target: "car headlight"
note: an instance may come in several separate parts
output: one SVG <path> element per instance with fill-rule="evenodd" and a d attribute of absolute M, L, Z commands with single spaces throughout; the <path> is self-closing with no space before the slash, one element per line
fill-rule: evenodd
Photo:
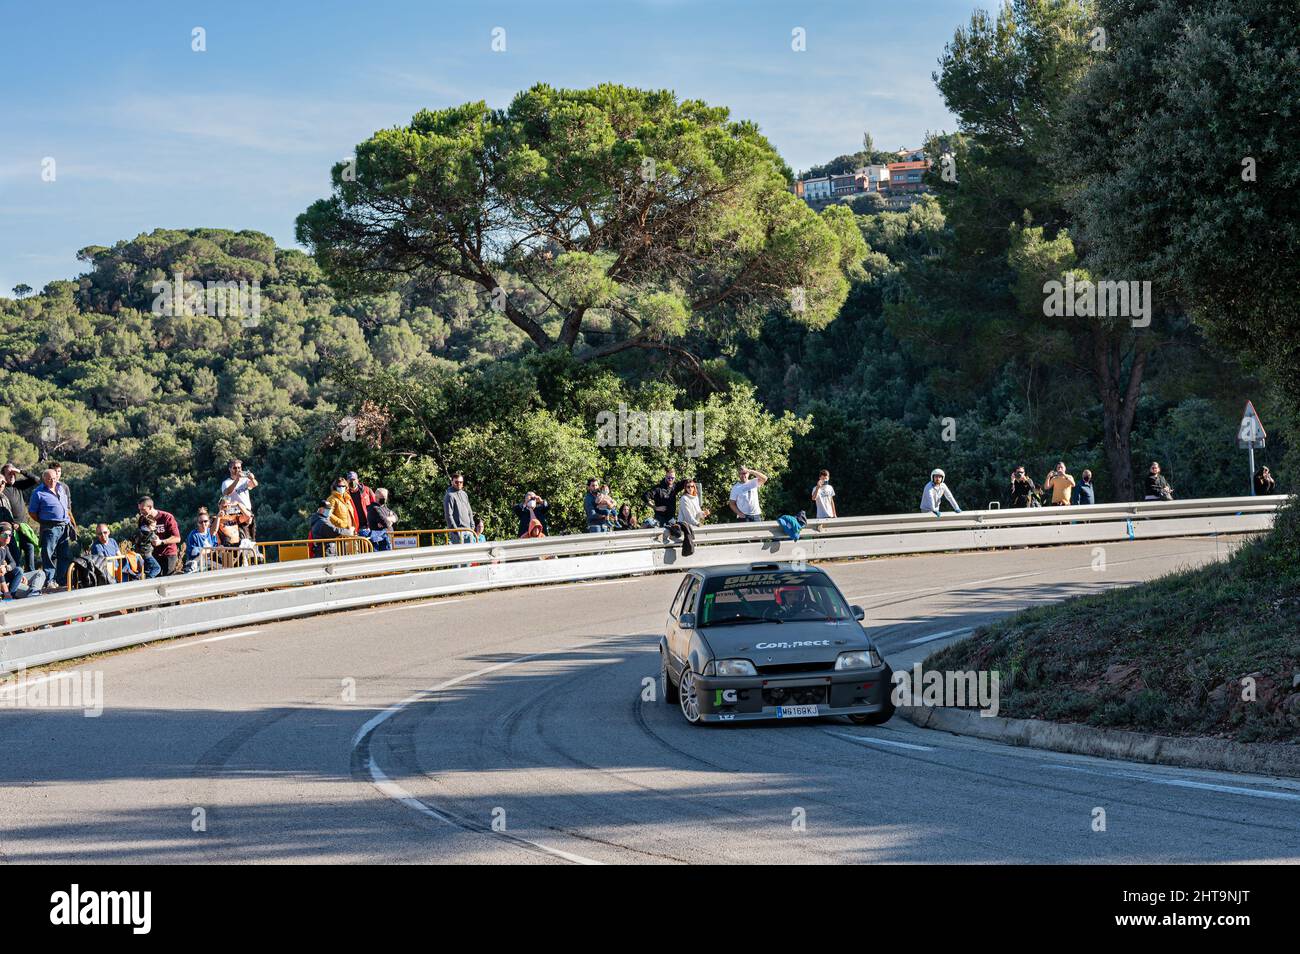
<path fill-rule="evenodd" d="M 725 659 L 718 660 L 713 664 L 717 676 L 757 676 L 753 663 L 747 659 Z"/>
<path fill-rule="evenodd" d="M 882 665 L 882 660 L 874 648 L 840 653 L 836 660 L 835 670 L 869 668 L 877 668 Z"/>

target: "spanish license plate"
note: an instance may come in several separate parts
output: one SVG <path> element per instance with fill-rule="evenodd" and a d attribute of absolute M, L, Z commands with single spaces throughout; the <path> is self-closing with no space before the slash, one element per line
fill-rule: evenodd
<path fill-rule="evenodd" d="M 776 718 L 815 717 L 819 715 L 819 707 L 815 704 L 807 705 L 777 706 Z"/>

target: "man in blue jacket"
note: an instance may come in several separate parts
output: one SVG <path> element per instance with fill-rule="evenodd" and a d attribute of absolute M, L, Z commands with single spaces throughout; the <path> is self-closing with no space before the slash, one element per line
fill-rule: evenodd
<path fill-rule="evenodd" d="M 64 584 L 69 564 L 70 525 L 71 515 L 58 488 L 57 472 L 52 469 L 47 469 L 42 473 L 41 484 L 34 489 L 28 501 L 29 515 L 40 524 L 39 540 L 42 568 L 45 573 L 47 589 L 60 589 Z"/>

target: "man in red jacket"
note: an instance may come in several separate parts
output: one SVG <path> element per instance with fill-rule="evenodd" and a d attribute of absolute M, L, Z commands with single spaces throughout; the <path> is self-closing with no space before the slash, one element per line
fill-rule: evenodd
<path fill-rule="evenodd" d="M 347 474 L 348 493 L 353 506 L 353 524 L 361 535 L 368 536 L 368 514 L 370 505 L 375 502 L 375 494 L 370 487 L 360 482 L 357 472 L 353 471 Z"/>

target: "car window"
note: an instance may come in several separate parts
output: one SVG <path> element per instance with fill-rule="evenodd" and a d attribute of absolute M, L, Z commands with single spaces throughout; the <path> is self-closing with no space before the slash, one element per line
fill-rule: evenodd
<path fill-rule="evenodd" d="M 696 599 L 699 589 L 699 582 L 698 578 L 692 577 L 681 604 L 678 609 L 678 617 L 683 612 L 689 612 L 693 611 Z"/>
<path fill-rule="evenodd" d="M 686 590 L 694 578 L 688 574 L 682 581 L 677 592 L 676 592 L 670 605 L 670 611 L 671 615 L 676 616 L 680 615 L 684 595 Z"/>
<path fill-rule="evenodd" d="M 826 576 L 820 573 L 775 572 L 742 574 L 711 579 L 706 586 L 699 621 L 701 626 L 721 625 L 756 620 L 807 621 L 852 619 L 852 614 L 846 602 Z"/>

